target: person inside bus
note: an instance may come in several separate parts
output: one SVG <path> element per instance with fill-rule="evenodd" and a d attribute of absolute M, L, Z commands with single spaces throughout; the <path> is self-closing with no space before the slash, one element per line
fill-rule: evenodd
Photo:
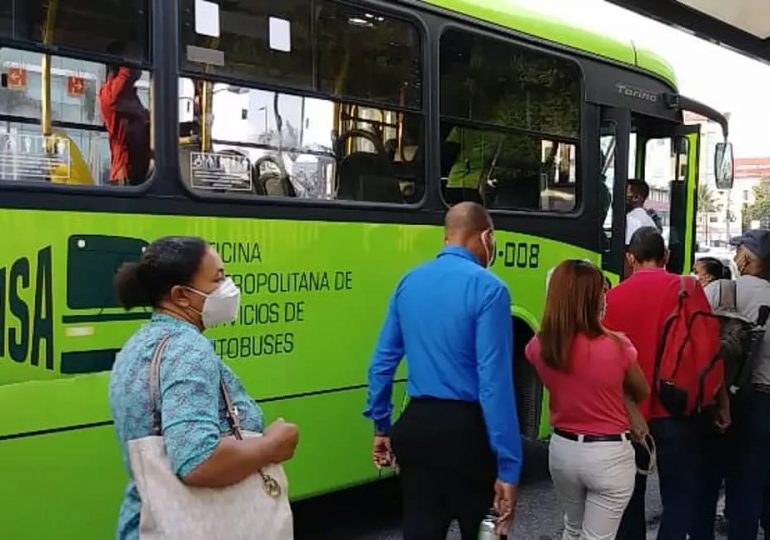
<path fill-rule="evenodd" d="M 497 510 L 499 531 L 506 534 L 511 527 L 522 460 L 522 452 L 512 374 L 513 342 L 509 293 L 505 284 L 488 270 L 496 253 L 492 219 L 478 203 L 464 202 L 452 207 L 445 216 L 445 247 L 434 260 L 416 268 L 401 279 L 393 295 L 369 369 L 369 389 L 365 416 L 374 423 L 373 461 L 377 468 L 398 464 L 403 494 L 404 540 L 445 540 L 451 521 L 458 519 L 463 540 L 476 540 L 480 525 L 492 505 Z M 403 414 L 391 430 L 393 378 L 404 356 L 409 368 L 407 391 L 411 399 Z"/>
<path fill-rule="evenodd" d="M 605 279 L 600 269 L 590 262 L 570 259 L 557 266 L 548 283 L 545 310 L 540 331 L 527 345 L 525 353 L 549 391 L 551 420 L 555 429 L 550 441 L 549 460 L 550 472 L 564 512 L 564 540 L 594 540 L 614 538 L 634 488 L 636 461 L 630 437 L 630 424 L 624 396 L 627 392 L 633 402 L 641 402 L 650 394 L 650 388 L 636 360 L 637 351 L 626 337 L 605 329 L 601 323 L 605 306 Z"/>
<path fill-rule="evenodd" d="M 109 383 L 109 402 L 124 461 L 129 473 L 129 480 L 119 518 L 117 539 L 138 540 L 142 502 L 134 482 L 128 454 L 129 441 L 154 435 L 154 409 L 160 413 L 165 448 L 173 470 L 184 484 L 195 487 L 218 488 L 237 483 L 257 472 L 265 465 L 284 462 L 292 457 L 298 441 L 298 428 L 279 419 L 264 430 L 262 410 L 247 393 L 238 377 L 220 358 L 203 332 L 213 326 L 232 322 L 237 318 L 240 292 L 226 275 L 221 258 L 204 239 L 192 237 L 164 237 L 149 245 L 138 262 L 124 263 L 115 277 L 116 294 L 124 308 L 149 307 L 153 310 L 151 319 L 131 336 L 117 355 Z M 244 430 L 262 432 L 264 436 L 237 440 L 221 436 L 230 432 L 220 382 L 228 389 Z M 154 403 L 149 390 L 151 361 L 162 339 L 165 343 L 161 358 L 159 403 Z"/>
<path fill-rule="evenodd" d="M 650 192 L 648 184 L 644 180 L 636 179 L 629 179 L 627 183 L 626 200 L 626 245 L 629 245 L 634 234 L 638 230 L 644 227 L 651 227 L 658 228 L 655 222 L 644 207 Z"/>
<path fill-rule="evenodd" d="M 695 261 L 692 268 L 692 274 L 701 284 L 705 290 L 709 284 L 721 279 L 730 279 L 730 271 L 720 260 L 714 257 L 704 257 Z"/>
<path fill-rule="evenodd" d="M 108 133 L 111 158 L 109 182 L 114 185 L 141 185 L 147 178 L 151 158 L 150 143 L 150 117 L 149 112 L 140 101 L 135 86 L 142 74 L 140 69 L 114 64 L 107 66 L 106 79 L 99 92 L 99 99 L 101 114 Z M 124 56 L 127 46 L 122 42 L 114 42 L 108 49 L 108 53 L 117 56 Z"/>
<path fill-rule="evenodd" d="M 503 140 L 502 134 L 477 129 L 455 126 L 451 130 L 444 143 L 443 154 L 444 160 L 452 163 L 447 176 L 446 193 L 449 204 L 464 201 L 481 202 L 481 189 L 485 171 L 492 172 L 489 168 L 499 153 Z"/>

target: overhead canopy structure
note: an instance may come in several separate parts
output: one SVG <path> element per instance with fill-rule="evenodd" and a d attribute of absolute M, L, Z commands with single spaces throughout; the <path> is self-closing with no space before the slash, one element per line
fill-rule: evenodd
<path fill-rule="evenodd" d="M 607 0 L 613 3 L 640 13 L 666 23 L 684 28 L 703 38 L 725 45 L 737 51 L 770 63 L 770 0 Z"/>

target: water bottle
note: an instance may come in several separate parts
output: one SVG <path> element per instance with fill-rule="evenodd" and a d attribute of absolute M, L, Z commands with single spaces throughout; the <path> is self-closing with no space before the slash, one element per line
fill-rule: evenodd
<path fill-rule="evenodd" d="M 496 532 L 497 520 L 497 516 L 495 511 L 492 508 L 487 514 L 487 515 L 482 521 L 479 529 L 478 540 L 500 540 L 501 536 Z"/>

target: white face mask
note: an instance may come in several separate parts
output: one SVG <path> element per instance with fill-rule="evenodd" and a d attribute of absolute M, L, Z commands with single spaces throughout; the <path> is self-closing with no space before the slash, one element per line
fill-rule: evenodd
<path fill-rule="evenodd" d="M 202 310 L 199 312 L 201 316 L 203 325 L 206 329 L 218 325 L 233 322 L 237 317 L 240 300 L 240 291 L 231 279 L 227 278 L 219 287 L 210 293 L 206 294 L 191 287 L 188 289 L 205 298 Z"/>
<path fill-rule="evenodd" d="M 486 260 L 486 268 L 490 268 L 494 262 L 496 258 L 496 243 L 494 239 L 494 233 L 490 230 L 486 230 L 488 231 L 483 232 L 481 238 L 481 242 L 485 252 Z M 485 240 L 485 235 L 488 240 L 490 245 Z"/>

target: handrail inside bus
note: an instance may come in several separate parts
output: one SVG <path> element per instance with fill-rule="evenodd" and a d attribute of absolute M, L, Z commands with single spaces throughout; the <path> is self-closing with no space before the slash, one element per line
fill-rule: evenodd
<path fill-rule="evenodd" d="M 52 132 L 51 88 L 51 56 L 48 52 L 42 55 L 41 68 L 41 131 L 44 136 L 49 136 Z M 44 45 L 51 45 L 53 41 L 56 18 L 58 8 L 59 0 L 50 0 L 47 11 L 45 25 L 43 31 L 43 41 Z"/>

